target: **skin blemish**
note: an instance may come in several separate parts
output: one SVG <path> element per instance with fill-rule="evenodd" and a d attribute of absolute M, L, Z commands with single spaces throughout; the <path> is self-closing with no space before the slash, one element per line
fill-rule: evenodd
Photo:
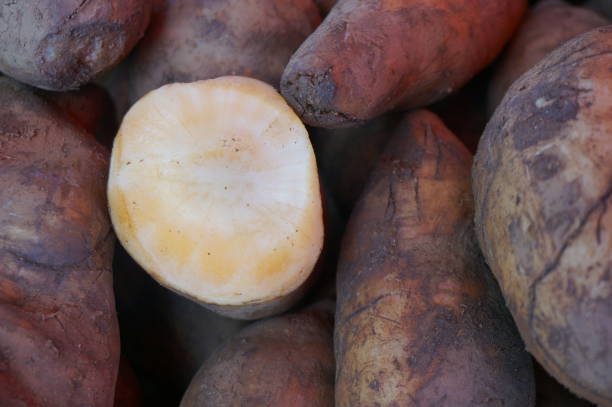
<path fill-rule="evenodd" d="M 538 108 L 543 108 L 551 104 L 553 101 L 547 99 L 543 97 L 539 98 L 535 101 L 535 106 Z"/>

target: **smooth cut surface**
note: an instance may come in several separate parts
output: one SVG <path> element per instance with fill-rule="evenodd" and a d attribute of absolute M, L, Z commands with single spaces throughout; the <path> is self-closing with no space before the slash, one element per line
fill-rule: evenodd
<path fill-rule="evenodd" d="M 127 113 L 114 145 L 109 183 L 109 196 L 112 220 L 120 240 L 132 256 L 161 283 L 202 302 L 220 305 L 244 305 L 274 300 L 298 288 L 308 277 L 320 253 L 323 237 L 321 201 L 314 155 L 304 126 L 273 87 L 256 80 L 237 77 L 224 77 L 208 81 L 167 85 L 146 95 Z"/>

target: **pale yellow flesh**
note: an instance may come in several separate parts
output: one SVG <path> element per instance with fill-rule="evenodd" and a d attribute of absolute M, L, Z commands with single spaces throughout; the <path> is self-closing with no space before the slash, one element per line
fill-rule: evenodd
<path fill-rule="evenodd" d="M 112 221 L 120 241 L 134 259 L 163 284 L 204 302 L 223 305 L 238 305 L 275 299 L 298 288 L 311 273 L 321 251 L 323 239 L 322 209 L 315 159 L 307 132 L 297 116 L 273 88 L 257 80 L 235 77 L 225 77 L 196 83 L 167 85 L 150 93 L 135 104 L 125 117 L 114 143 L 108 189 Z"/>

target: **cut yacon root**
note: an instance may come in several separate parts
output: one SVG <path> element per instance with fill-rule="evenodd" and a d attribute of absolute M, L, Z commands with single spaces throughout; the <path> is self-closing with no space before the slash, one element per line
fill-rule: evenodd
<path fill-rule="evenodd" d="M 238 77 L 224 77 L 191 83 L 166 85 L 150 93 L 137 102 L 126 115 L 114 143 L 108 189 L 111 216 L 118 237 L 129 253 L 160 283 L 228 316 L 246 319 L 253 319 L 283 311 L 295 301 L 317 262 L 323 243 L 322 209 L 316 163 L 306 129 L 294 112 L 271 86 L 257 80 Z"/>

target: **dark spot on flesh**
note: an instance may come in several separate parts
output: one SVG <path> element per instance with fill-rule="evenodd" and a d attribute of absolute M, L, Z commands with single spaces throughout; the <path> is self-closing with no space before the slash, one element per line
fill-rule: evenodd
<path fill-rule="evenodd" d="M 558 137 L 564 125 L 569 121 L 576 120 L 579 109 L 578 96 L 583 90 L 555 82 L 550 83 L 542 83 L 520 94 L 513 99 L 510 106 L 511 110 L 516 111 L 518 118 L 510 132 L 514 135 L 514 148 L 520 151 L 552 138 Z"/>
<path fill-rule="evenodd" d="M 378 380 L 374 379 L 376 380 L 371 381 L 368 385 L 369 388 L 373 390 L 378 392 L 380 388 L 380 384 L 379 384 Z"/>
<path fill-rule="evenodd" d="M 564 163 L 557 155 L 550 153 L 542 153 L 529 162 L 527 164 L 531 175 L 538 181 L 545 181 L 550 179 L 553 177 L 564 168 Z"/>

